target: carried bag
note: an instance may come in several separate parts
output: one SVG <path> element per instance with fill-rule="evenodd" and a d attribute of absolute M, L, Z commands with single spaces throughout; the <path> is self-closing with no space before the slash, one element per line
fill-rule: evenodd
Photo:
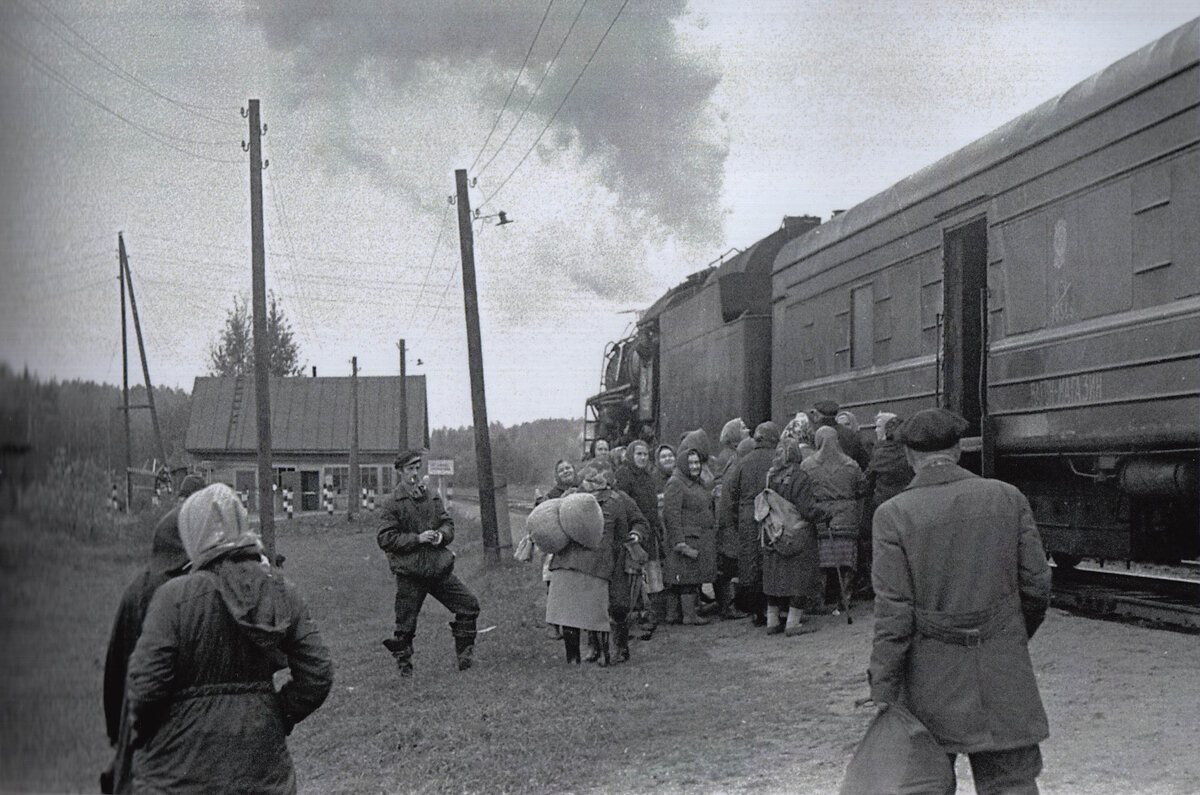
<path fill-rule="evenodd" d="M 815 529 L 812 524 L 805 520 L 795 506 L 781 495 L 768 487 L 756 496 L 754 516 L 760 527 L 760 540 L 763 547 L 785 557 L 792 557 L 815 545 Z"/>
<path fill-rule="evenodd" d="M 530 535 L 526 534 L 519 542 L 513 553 L 514 559 L 521 562 L 530 562 L 533 558 L 533 542 Z"/>
<path fill-rule="evenodd" d="M 925 726 L 903 706 L 892 703 L 874 717 L 848 765 L 839 795 L 915 795 L 919 793 L 937 793 L 953 791 L 955 781 L 952 763 L 948 755 Z"/>
<path fill-rule="evenodd" d="M 526 529 L 532 540 L 538 548 L 547 553 L 557 553 L 566 548 L 570 541 L 561 524 L 559 511 L 561 503 L 560 499 L 548 499 L 533 508 L 526 520 Z"/>
<path fill-rule="evenodd" d="M 645 589 L 648 594 L 660 593 L 665 589 L 661 562 L 657 560 L 650 560 L 643 566 L 643 575 L 645 582 Z"/>

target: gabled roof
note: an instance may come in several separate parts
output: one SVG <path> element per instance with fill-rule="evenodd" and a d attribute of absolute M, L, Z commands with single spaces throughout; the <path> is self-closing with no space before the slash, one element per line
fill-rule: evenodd
<path fill-rule="evenodd" d="M 270 379 L 272 454 L 346 454 L 351 446 L 351 377 L 289 377 Z M 185 448 L 194 455 L 257 453 L 257 411 L 253 377 L 197 377 L 194 383 L 190 418 Z M 358 377 L 359 447 L 361 453 L 395 453 L 399 446 L 400 376 Z M 424 375 L 407 376 L 408 432 L 409 447 L 421 446 L 426 436 L 426 384 Z"/>

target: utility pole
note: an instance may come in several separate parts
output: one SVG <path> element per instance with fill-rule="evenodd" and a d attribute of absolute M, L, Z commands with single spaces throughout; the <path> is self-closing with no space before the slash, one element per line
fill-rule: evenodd
<path fill-rule="evenodd" d="M 357 356 L 351 358 L 352 367 L 351 388 L 351 403 L 352 411 L 349 460 L 348 497 L 348 519 L 353 520 L 360 499 L 361 487 L 361 481 L 359 465 L 359 414 L 357 372 Z"/>
<path fill-rule="evenodd" d="M 274 508 L 270 402 L 269 391 L 269 354 L 266 312 L 265 255 L 263 223 L 261 134 L 263 129 L 260 122 L 259 99 L 249 99 L 249 156 L 252 246 L 252 287 L 253 343 L 255 358 L 255 391 L 257 414 L 258 460 L 258 508 L 261 537 L 268 560 L 275 562 Z"/>
<path fill-rule="evenodd" d="M 408 423 L 408 411 L 406 381 L 406 354 L 405 341 L 403 338 L 398 341 L 399 359 L 400 387 L 399 397 L 400 401 L 399 414 L 399 452 L 402 453 L 409 448 Z"/>
<path fill-rule="evenodd" d="M 131 474 L 132 462 L 131 439 L 131 425 L 129 395 L 127 330 L 125 302 L 126 293 L 123 243 L 119 236 L 119 275 L 121 294 L 121 338 L 123 365 L 123 405 L 125 432 L 125 483 L 126 501 L 125 505 L 126 513 L 130 513 L 132 508 L 132 483 Z"/>
<path fill-rule="evenodd" d="M 118 234 L 120 260 L 124 271 L 129 298 L 147 394 L 147 402 L 151 418 L 153 432 L 155 437 L 156 448 L 162 467 L 167 465 L 165 448 L 154 401 L 153 392 L 143 338 L 141 331 L 131 273 L 123 239 L 123 233 Z"/>
<path fill-rule="evenodd" d="M 481 520 L 485 562 L 489 565 L 499 565 L 500 557 L 494 476 L 492 467 L 490 437 L 487 418 L 480 330 L 473 250 L 472 218 L 468 194 L 467 173 L 464 168 L 455 171 L 465 313 L 468 342 L 469 369 L 473 414 Z"/>

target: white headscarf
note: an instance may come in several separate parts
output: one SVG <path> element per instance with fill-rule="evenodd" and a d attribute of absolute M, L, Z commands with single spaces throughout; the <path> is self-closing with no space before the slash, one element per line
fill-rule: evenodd
<path fill-rule="evenodd" d="M 251 549 L 261 553 L 262 545 L 258 533 L 250 527 L 247 514 L 237 496 L 229 486 L 219 483 L 209 486 L 188 497 L 181 508 L 178 521 L 181 541 L 192 565 L 192 570 L 198 570 L 224 554 L 239 549 Z"/>

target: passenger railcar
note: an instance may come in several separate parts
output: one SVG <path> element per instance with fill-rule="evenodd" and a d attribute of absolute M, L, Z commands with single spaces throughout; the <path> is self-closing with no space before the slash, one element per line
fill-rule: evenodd
<path fill-rule="evenodd" d="M 1180 560 L 1198 555 L 1197 460 L 1200 438 L 1200 32 L 1195 20 L 1000 128 L 782 247 L 773 269 L 773 416 L 779 420 L 830 396 L 868 421 L 880 409 L 905 414 L 938 404 L 958 411 L 970 421 L 975 465 L 1017 485 L 1030 499 L 1047 545 L 1064 563 L 1079 557 Z"/>

